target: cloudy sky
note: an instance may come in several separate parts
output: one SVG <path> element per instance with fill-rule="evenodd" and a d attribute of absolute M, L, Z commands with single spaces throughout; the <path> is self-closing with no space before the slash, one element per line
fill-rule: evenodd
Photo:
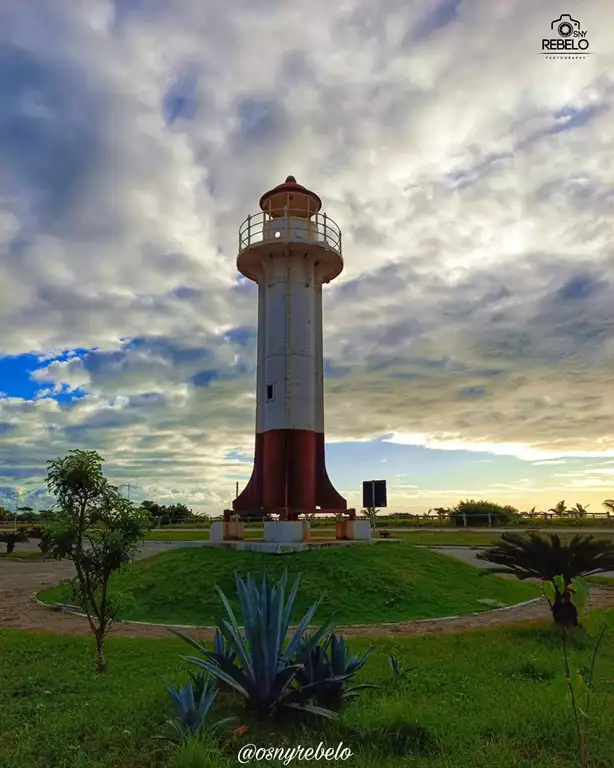
<path fill-rule="evenodd" d="M 239 224 L 258 209 L 259 195 L 291 174 L 322 197 L 325 210 L 343 229 L 345 272 L 324 291 L 328 472 L 353 505 L 359 505 L 362 479 L 386 478 L 395 511 L 421 511 L 471 496 L 545 509 L 562 499 L 600 511 L 602 499 L 614 497 L 614 18 L 607 0 L 576 0 L 572 3 L 526 0 L 314 0 L 309 3 L 242 0 L 0 0 L 0 498 L 20 487 L 24 503 L 41 507 L 47 461 L 75 447 L 99 450 L 114 483 L 133 485 L 132 498 L 185 501 L 196 510 L 218 514 L 249 477 L 253 452 L 256 290 L 235 271 Z M 570 9 L 586 31 L 591 53 L 580 59 L 549 59 L 539 53 L 552 21 Z"/>

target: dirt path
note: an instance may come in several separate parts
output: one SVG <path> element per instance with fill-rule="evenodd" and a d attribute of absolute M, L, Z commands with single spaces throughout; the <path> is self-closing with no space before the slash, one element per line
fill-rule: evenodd
<path fill-rule="evenodd" d="M 73 565 L 67 562 L 21 561 L 2 559 L 0 563 L 0 627 L 34 631 L 45 631 L 75 635 L 89 634 L 90 630 L 87 619 L 40 605 L 35 601 L 34 596 L 37 591 L 74 575 Z M 349 627 L 343 630 L 345 636 L 384 636 L 445 634 L 517 623 L 535 623 L 550 620 L 550 612 L 545 599 L 538 602 L 494 612 L 469 615 L 448 619 L 441 619 Z M 164 627 L 141 624 L 118 623 L 112 631 L 116 635 L 131 637 L 169 637 L 169 631 Z M 614 608 L 614 587 L 592 585 L 589 605 Z M 139 557 L 149 556 L 156 551 L 162 551 L 163 547 L 152 543 L 151 547 L 146 545 Z M 204 639 L 211 639 L 212 632 L 206 629 L 187 631 Z M 174 545 L 165 545 L 166 550 Z"/>

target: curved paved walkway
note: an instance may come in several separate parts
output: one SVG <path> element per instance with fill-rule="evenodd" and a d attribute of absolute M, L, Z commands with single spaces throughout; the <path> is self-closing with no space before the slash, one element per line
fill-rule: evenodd
<path fill-rule="evenodd" d="M 77 635 L 90 634 L 90 628 L 85 618 L 41 605 L 34 598 L 37 591 L 74 575 L 73 565 L 69 562 L 41 561 L 20 561 L 0 559 L 0 627 L 34 631 L 45 631 Z M 519 623 L 528 624 L 540 623 L 552 619 L 547 602 L 543 600 L 502 610 L 442 619 L 400 622 L 393 624 L 376 624 L 343 628 L 343 634 L 349 636 L 416 636 L 434 634 L 447 634 Z M 153 625 L 117 623 L 112 631 L 116 635 L 131 637 L 169 637 L 170 633 L 165 627 Z M 614 609 L 614 587 L 592 585 L 589 605 Z M 161 551 L 182 546 L 181 543 L 146 542 L 138 557 L 147 557 Z M 211 629 L 186 629 L 187 633 L 205 639 L 212 639 Z"/>

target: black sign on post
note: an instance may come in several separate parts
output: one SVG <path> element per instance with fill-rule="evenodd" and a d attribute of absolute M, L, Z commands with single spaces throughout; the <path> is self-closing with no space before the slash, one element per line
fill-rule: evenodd
<path fill-rule="evenodd" d="M 362 504 L 363 508 L 387 508 L 387 501 L 386 480 L 373 480 L 371 481 L 363 481 L 363 499 Z"/>

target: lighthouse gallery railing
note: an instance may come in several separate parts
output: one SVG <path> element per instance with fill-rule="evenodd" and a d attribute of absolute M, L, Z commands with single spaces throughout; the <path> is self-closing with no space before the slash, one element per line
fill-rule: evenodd
<path fill-rule="evenodd" d="M 335 222 L 325 214 L 314 214 L 309 219 L 288 215 L 274 218 L 264 211 L 253 215 L 248 216 L 239 229 L 239 251 L 263 242 L 272 241 L 290 242 L 303 241 L 323 243 L 341 255 L 341 230 Z"/>

